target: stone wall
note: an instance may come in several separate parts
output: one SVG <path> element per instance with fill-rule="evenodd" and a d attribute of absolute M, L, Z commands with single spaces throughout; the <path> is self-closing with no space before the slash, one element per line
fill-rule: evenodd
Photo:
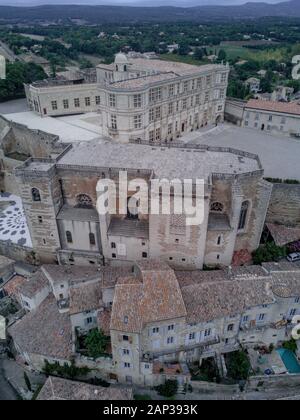
<path fill-rule="evenodd" d="M 246 106 L 246 101 L 244 101 L 236 99 L 228 99 L 226 100 L 225 109 L 225 120 L 229 122 L 237 125 L 240 126 L 242 125 L 244 110 L 245 104 Z"/>
<path fill-rule="evenodd" d="M 295 184 L 274 184 L 269 207 L 267 215 L 267 222 L 272 223 L 277 223 L 284 224 L 288 226 L 296 226 L 300 227 L 300 185 Z"/>
<path fill-rule="evenodd" d="M 23 247 L 12 243 L 12 242 L 8 241 L 4 241 L 0 240 L 0 255 L 4 255 L 12 259 L 17 261 L 21 261 L 32 264 L 38 263 L 38 260 L 35 260 L 34 256 L 33 251 L 31 248 Z"/>
<path fill-rule="evenodd" d="M 249 380 L 247 390 L 254 390 L 259 389 L 263 390 L 265 389 L 288 388 L 292 388 L 296 386 L 300 386 L 300 375 L 273 375 L 268 377 L 266 376 L 261 376 L 251 377 Z"/>

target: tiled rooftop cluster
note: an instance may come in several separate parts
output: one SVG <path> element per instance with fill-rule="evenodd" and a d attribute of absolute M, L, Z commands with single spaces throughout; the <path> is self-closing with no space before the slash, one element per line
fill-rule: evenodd
<path fill-rule="evenodd" d="M 124 387 L 120 388 L 112 387 L 106 388 L 93 386 L 88 384 L 66 380 L 61 378 L 49 377 L 37 398 L 39 401 L 52 400 L 65 400 L 69 401 L 84 400 L 132 400 L 133 398 L 132 390 Z"/>

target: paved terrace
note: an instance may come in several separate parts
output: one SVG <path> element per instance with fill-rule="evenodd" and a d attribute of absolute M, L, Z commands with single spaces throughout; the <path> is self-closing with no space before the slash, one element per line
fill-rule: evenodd
<path fill-rule="evenodd" d="M 212 174 L 239 175 L 247 174 L 262 170 L 257 156 L 227 149 L 215 148 L 210 149 L 204 146 L 197 150 L 189 148 L 170 148 L 164 147 L 128 144 L 119 144 L 108 141 L 101 143 L 93 142 L 77 144 L 58 161 L 57 168 L 72 167 L 79 167 L 102 168 L 112 168 L 117 169 L 122 168 L 154 171 L 156 177 L 161 178 L 174 179 L 178 178 L 185 179 L 207 179 Z"/>

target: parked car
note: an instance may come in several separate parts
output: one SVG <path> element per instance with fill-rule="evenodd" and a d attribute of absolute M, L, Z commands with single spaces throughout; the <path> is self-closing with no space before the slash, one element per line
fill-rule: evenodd
<path fill-rule="evenodd" d="M 292 253 L 287 256 L 287 260 L 290 262 L 293 262 L 300 261 L 300 253 Z"/>

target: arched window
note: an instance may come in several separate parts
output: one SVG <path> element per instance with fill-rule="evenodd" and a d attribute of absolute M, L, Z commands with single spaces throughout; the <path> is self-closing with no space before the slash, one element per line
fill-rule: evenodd
<path fill-rule="evenodd" d="M 73 243 L 72 233 L 70 231 L 66 231 L 66 235 L 67 243 L 71 243 L 69 244 Z"/>
<path fill-rule="evenodd" d="M 127 217 L 128 219 L 137 220 L 138 218 L 138 200 L 134 199 L 133 197 L 129 197 L 127 201 Z"/>
<path fill-rule="evenodd" d="M 41 200 L 41 198 L 39 190 L 36 188 L 32 188 L 31 192 L 32 196 L 32 200 L 35 202 L 40 202 Z"/>
<path fill-rule="evenodd" d="M 247 221 L 247 219 L 249 208 L 249 201 L 244 201 L 242 204 L 240 216 L 239 222 L 238 229 L 241 230 L 245 229 Z"/>
<path fill-rule="evenodd" d="M 89 236 L 90 245 L 94 246 L 95 244 L 96 246 L 96 239 L 94 233 L 90 233 Z"/>
<path fill-rule="evenodd" d="M 211 211 L 214 212 L 220 212 L 220 213 L 224 211 L 224 207 L 222 203 L 218 202 L 215 202 L 211 204 Z"/>
<path fill-rule="evenodd" d="M 90 196 L 86 194 L 79 194 L 77 197 L 77 207 L 80 208 L 93 208 L 93 202 Z"/>

